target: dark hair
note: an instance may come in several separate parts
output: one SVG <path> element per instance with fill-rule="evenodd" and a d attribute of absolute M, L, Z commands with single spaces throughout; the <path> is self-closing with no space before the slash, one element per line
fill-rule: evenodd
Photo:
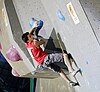
<path fill-rule="evenodd" d="M 22 39 L 26 44 L 28 40 L 28 36 L 29 32 L 27 32 L 22 35 Z"/>

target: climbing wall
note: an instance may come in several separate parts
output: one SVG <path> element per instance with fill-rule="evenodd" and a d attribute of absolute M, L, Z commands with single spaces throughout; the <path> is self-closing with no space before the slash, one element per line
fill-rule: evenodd
<path fill-rule="evenodd" d="M 46 0 L 41 0 L 52 22 L 52 23 L 56 30 L 56 33 L 59 33 L 63 43 L 64 43 L 65 46 L 67 51 L 70 52 L 81 69 L 83 73 L 83 77 L 78 74 L 76 75 L 77 79 L 80 84 L 80 87 L 76 87 L 76 92 L 90 92 L 88 91 L 95 92 L 100 92 L 100 72 L 99 74 L 100 66 L 100 61 L 99 63 L 100 57 L 100 46 L 99 42 L 100 22 L 100 0 L 82 0 L 81 3 L 77 0 L 50 0 L 49 2 Z M 57 12 L 60 11 L 59 13 Z M 84 10 L 85 8 L 85 12 Z M 48 4 L 49 3 L 51 4 Z"/>
<path fill-rule="evenodd" d="M 59 35 L 61 38 L 65 46 L 67 51 L 71 53 L 76 62 L 79 66 L 81 69 L 83 73 L 83 76 L 80 76 L 80 74 L 77 74 L 77 79 L 80 84 L 80 87 L 75 87 L 76 92 L 100 92 L 100 72 L 99 74 L 100 66 L 100 61 L 99 63 L 100 57 L 100 47 L 99 40 L 100 42 L 99 34 L 100 26 L 99 28 L 100 20 L 100 1 L 98 0 L 81 0 L 80 2 L 77 0 L 48 0 L 50 1 L 44 0 L 12 0 L 14 4 L 20 23 L 23 32 L 27 32 L 25 31 L 29 30 L 29 20 L 33 17 L 34 17 L 39 20 L 40 19 L 44 21 L 44 25 L 43 29 L 40 34 L 46 38 L 47 38 L 50 36 L 52 28 L 52 26 L 56 29 L 56 33 L 59 33 Z"/>
<path fill-rule="evenodd" d="M 98 41 L 100 45 L 100 0 L 80 0 L 80 2 L 83 8 L 85 13 L 86 13 L 88 19 L 92 27 L 94 33 L 98 40 Z"/>
<path fill-rule="evenodd" d="M 44 24 L 42 30 L 41 29 L 40 34 L 44 37 L 48 38 L 50 34 L 52 29 L 52 25 L 50 20 L 42 4 L 40 0 L 29 0 L 31 1 L 27 0 L 12 0 L 14 4 L 18 17 L 20 21 L 21 26 L 23 30 L 23 32 L 29 31 L 28 30 L 30 29 L 29 22 L 31 18 L 34 18 L 38 20 L 43 20 L 44 22 Z"/>
<path fill-rule="evenodd" d="M 36 4 L 37 8 L 36 7 L 33 9 L 32 9 L 33 5 L 32 5 L 26 1 L 12 2 L 12 0 L 4 0 L 2 9 L 0 8 L 2 16 L 0 18 L 3 22 L 2 22 L 3 24 L 0 31 L 1 32 L 0 41 L 1 42 L 0 45 L 2 45 L 2 51 L 4 56 L 7 60 L 8 62 L 11 66 L 14 74 L 14 71 L 16 71 L 16 75 L 18 73 L 19 75 L 17 76 L 30 77 L 49 77 L 51 76 L 53 78 L 58 76 L 58 74 L 57 73 L 53 73 L 53 71 L 48 70 L 50 69 L 45 69 L 45 71 L 42 71 L 42 69 L 37 69 L 37 64 L 34 59 L 30 52 L 29 53 L 25 46 L 25 45 L 21 38 L 22 34 L 30 29 L 29 26 L 29 22 L 30 20 L 33 16 L 34 14 L 34 18 L 38 19 L 36 20 L 40 20 L 40 19 L 44 21 L 44 24 L 42 29 L 41 30 L 40 35 L 47 38 L 48 39 L 52 32 L 53 28 L 51 23 L 47 14 L 44 10 L 41 2 L 37 2 L 33 4 Z M 10 55 L 14 55 L 16 54 L 7 54 L 7 50 L 9 53 L 9 49 L 12 48 L 12 44 L 14 47 L 19 53 L 21 57 L 21 60 L 14 60 L 16 61 L 15 63 L 13 59 L 12 61 L 12 56 Z M 31 14 L 32 10 L 35 12 L 35 13 Z M 10 50 L 10 53 L 14 52 L 11 50 Z M 37 9 L 38 12 L 36 12 L 34 11 Z M 44 13 L 44 14 L 41 12 L 42 10 Z M 30 16 L 28 15 L 32 15 L 30 18 L 29 17 Z M 30 19 L 28 21 L 28 17 Z M 30 12 L 27 13 L 27 11 L 28 11 Z M 40 12 L 42 13 L 38 13 L 39 12 Z M 24 25 L 27 24 L 26 26 Z M 8 58 L 11 57 L 10 59 Z M 38 9 L 39 7 L 39 11 Z M 39 16 L 37 15 L 39 14 Z M 23 21 L 24 19 L 24 23 Z M 1 25 L 1 21 L 0 23 Z M 24 4 L 21 4 L 22 3 Z M 29 7 L 26 7 L 27 6 Z M 43 16 L 43 19 L 42 18 Z M 11 56 L 8 56 L 9 55 Z"/>

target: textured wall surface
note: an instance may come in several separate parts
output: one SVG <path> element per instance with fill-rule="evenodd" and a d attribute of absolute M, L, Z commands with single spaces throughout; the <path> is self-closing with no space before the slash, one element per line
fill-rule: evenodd
<path fill-rule="evenodd" d="M 100 71 L 99 73 L 100 67 L 100 61 L 99 63 L 100 57 L 100 43 L 99 45 L 100 39 L 100 16 L 100 0 L 81 0 L 81 5 L 80 2 L 77 0 L 48 0 L 50 1 L 44 0 L 21 0 L 13 0 L 20 22 L 21 25 L 24 33 L 25 32 L 29 29 L 29 22 L 30 18 L 35 17 L 36 19 L 40 19 L 44 21 L 44 23 L 45 23 L 43 28 L 45 31 L 40 34 L 47 38 L 50 36 L 52 28 L 54 27 L 56 31 L 57 34 L 58 32 L 68 52 L 70 52 L 81 69 L 83 73 L 83 76 L 80 76 L 80 74 L 77 74 L 77 80 L 79 81 L 80 85 L 80 87 L 75 87 L 76 92 L 90 92 L 88 91 L 95 92 L 100 92 Z M 79 19 L 80 23 L 76 24 L 74 22 L 66 6 L 69 2 L 71 2 L 77 15 Z M 62 21 L 56 14 L 59 9 L 64 16 L 65 17 L 65 21 Z M 73 92 L 71 91 L 69 90 L 69 92 Z"/>
<path fill-rule="evenodd" d="M 22 41 L 21 36 L 23 32 L 28 31 L 28 29 L 26 28 L 29 28 L 29 23 L 30 19 L 34 16 L 33 15 L 31 17 L 28 21 L 27 17 L 28 19 L 30 14 L 31 16 L 32 11 L 31 10 L 33 6 L 32 4 L 28 6 L 28 3 L 25 3 L 25 5 L 23 0 L 23 3 L 24 7 L 22 7 L 23 6 L 19 4 L 21 4 L 19 0 L 16 4 L 15 3 L 13 4 L 12 0 L 7 0 L 7 1 L 5 0 L 3 4 L 3 6 L 1 10 L 1 11 L 3 10 L 6 12 L 1 12 L 5 14 L 1 17 L 1 20 L 3 20 L 3 25 L 2 29 L 4 28 L 5 31 L 2 30 L 0 38 L 1 40 L 1 44 L 3 48 L 2 51 L 6 59 L 6 53 L 7 51 L 10 47 L 12 45 L 17 49 L 21 56 L 23 60 L 20 62 L 18 62 L 14 63 L 7 59 L 7 60 L 11 66 L 12 67 L 21 75 L 26 75 L 27 77 L 26 73 L 27 74 L 30 73 L 30 75 L 28 75 L 28 77 L 32 77 L 32 74 L 30 72 L 35 71 L 37 67 L 37 64 L 34 59 L 33 56 L 31 58 L 30 54 L 26 48 L 24 43 Z M 41 3 L 41 2 L 36 1 L 36 6 L 38 6 L 39 7 L 39 11 L 37 12 L 41 12 L 41 13 L 34 13 L 34 15 L 36 18 L 38 15 L 39 14 L 39 18 L 41 17 L 43 17 L 45 20 L 45 22 L 42 18 L 40 19 L 44 21 L 44 23 L 43 28 L 41 30 L 40 34 L 44 37 L 49 38 L 50 34 L 51 35 L 53 28 L 48 16 L 45 11 L 44 11 L 43 6 Z M 47 77 L 46 74 L 36 73 L 37 75 L 34 77 L 42 77 L 42 75 L 46 77 Z M 59 75 L 52 72 L 46 72 L 49 73 L 51 77 L 52 77 L 55 75 L 57 76 Z M 27 29 L 27 30 L 23 29 L 24 25 L 25 25 L 28 24 L 27 26 L 24 27 Z M 14 4 L 19 6 L 14 7 Z M 38 70 L 37 72 L 41 72 L 41 69 L 40 71 Z M 27 10 L 26 12 L 25 6 L 27 9 Z M 20 67 L 22 68 L 20 71 Z M 29 14 L 28 16 L 25 15 Z M 52 73 L 53 75 L 53 76 L 51 76 Z M 37 9 L 38 9 L 38 8 L 34 7 Z M 30 12 L 27 12 L 28 10 Z M 42 12 L 43 10 L 44 14 Z M 24 21 L 24 22 L 22 21 L 23 19 Z M 21 7 L 19 7 L 20 5 Z M 26 7 L 27 5 L 28 7 Z M 38 19 L 37 17 L 36 20 L 37 19 Z M 35 6 L 35 3 L 34 4 Z M 35 9 L 34 10 L 35 12 Z M 28 14 L 25 14 L 26 13 Z"/>
<path fill-rule="evenodd" d="M 96 36 L 98 40 L 98 41 L 100 45 L 100 0 L 80 0 L 82 6 L 86 14 L 89 21 L 90 22 L 93 29 L 94 33 Z"/>
<path fill-rule="evenodd" d="M 42 4 L 40 0 L 29 0 L 31 1 L 27 0 L 12 0 L 14 4 L 15 8 L 17 12 L 18 18 L 19 16 L 20 23 L 22 27 L 23 31 L 24 32 L 28 31 L 30 29 L 29 24 L 30 19 L 33 18 L 37 19 L 38 20 L 43 20 L 44 22 L 43 28 L 41 32 L 40 33 L 42 36 L 48 38 L 52 30 L 52 25 L 50 20 L 45 10 L 43 5 Z"/>
<path fill-rule="evenodd" d="M 55 0 L 56 1 L 52 0 L 49 1 L 45 0 L 41 0 L 52 22 L 56 30 L 60 35 L 65 45 L 68 52 L 72 53 L 73 56 L 76 61 L 81 69 L 82 69 L 83 73 L 83 77 L 82 77 L 79 75 L 77 75 L 77 78 L 80 83 L 81 87 L 76 88 L 76 91 L 79 92 L 90 92 L 88 91 L 95 92 L 99 92 L 100 90 L 100 78 L 99 80 L 100 74 L 99 72 L 100 68 L 100 61 L 99 63 L 100 57 L 100 50 L 99 41 L 98 41 L 100 34 L 99 36 L 99 31 L 100 19 L 100 1 L 98 0 L 91 0 L 93 1 L 86 0 L 82 0 L 83 7 L 85 7 L 87 14 L 87 16 L 85 14 L 79 2 L 80 1 L 74 0 L 61 0 L 63 1 Z M 80 21 L 80 23 L 76 24 L 74 23 L 66 6 L 69 2 L 71 2 L 78 17 Z M 59 9 L 61 11 L 65 18 L 65 21 L 60 20 L 56 15 L 56 11 Z M 96 34 L 96 36 L 95 37 L 94 30 Z M 89 17 L 90 21 L 90 22 L 88 20 Z M 88 18 L 86 17 L 88 16 Z M 91 24 L 89 23 L 91 22 Z M 48 4 L 49 3 L 51 4 Z"/>

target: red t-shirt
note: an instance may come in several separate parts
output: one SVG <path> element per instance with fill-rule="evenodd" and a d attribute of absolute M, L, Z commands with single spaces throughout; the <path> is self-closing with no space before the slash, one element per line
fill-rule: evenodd
<path fill-rule="evenodd" d="M 26 47 L 30 49 L 35 60 L 36 60 L 38 64 L 41 64 L 44 60 L 44 59 L 47 55 L 47 53 L 43 51 L 41 47 L 37 48 L 34 46 L 34 42 L 29 42 L 31 43 L 27 43 L 26 46 Z"/>

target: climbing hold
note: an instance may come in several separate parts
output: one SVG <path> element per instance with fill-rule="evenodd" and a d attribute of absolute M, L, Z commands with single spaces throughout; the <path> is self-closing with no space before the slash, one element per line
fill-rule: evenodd
<path fill-rule="evenodd" d="M 65 21 L 65 17 L 64 16 L 60 10 L 57 10 L 56 14 L 60 20 L 61 19 L 63 21 Z"/>
<path fill-rule="evenodd" d="M 29 25 L 32 29 L 32 25 L 33 26 L 35 21 L 37 21 L 33 18 L 32 18 L 29 23 Z"/>
<path fill-rule="evenodd" d="M 17 62 L 16 61 L 22 60 L 21 56 L 20 55 L 14 46 L 10 47 L 10 49 L 6 52 L 6 56 L 9 60 Z"/>
<path fill-rule="evenodd" d="M 13 76 L 19 77 L 20 76 L 13 68 L 11 72 Z"/>
<path fill-rule="evenodd" d="M 33 26 L 35 21 L 38 21 L 36 19 L 32 18 L 31 19 L 29 22 L 29 25 L 32 29 L 32 25 Z M 43 21 L 41 20 L 39 20 L 37 24 L 38 25 L 37 28 L 40 29 L 41 29 L 43 25 Z"/>

